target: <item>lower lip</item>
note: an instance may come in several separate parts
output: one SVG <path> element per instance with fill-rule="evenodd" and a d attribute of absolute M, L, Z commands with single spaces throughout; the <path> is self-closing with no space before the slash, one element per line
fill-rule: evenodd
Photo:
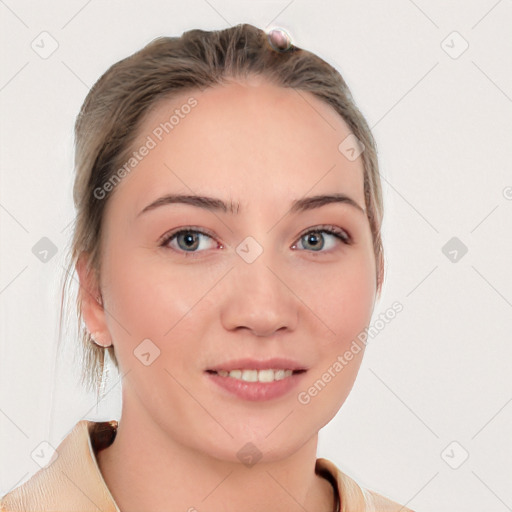
<path fill-rule="evenodd" d="M 217 385 L 232 394 L 244 400 L 253 401 L 265 401 L 281 397 L 292 391 L 298 384 L 301 379 L 306 372 L 299 373 L 295 373 L 290 376 L 280 380 L 266 383 L 258 382 L 248 382 L 238 379 L 230 377 L 225 377 L 215 374 L 206 372 L 206 376 Z"/>

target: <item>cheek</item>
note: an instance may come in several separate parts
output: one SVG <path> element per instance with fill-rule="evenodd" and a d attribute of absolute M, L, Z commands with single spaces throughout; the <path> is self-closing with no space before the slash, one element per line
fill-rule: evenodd
<path fill-rule="evenodd" d="M 304 413 L 314 418 L 322 426 L 328 423 L 336 414 L 347 398 L 355 382 L 365 350 L 365 345 L 360 334 L 365 332 L 372 315 L 376 290 L 375 286 L 374 267 L 372 259 L 358 257 L 342 268 L 336 276 L 331 274 L 324 287 L 317 288 L 322 291 L 317 296 L 316 307 L 320 317 L 330 329 L 325 336 L 315 336 L 319 353 L 318 361 L 298 393 L 297 400 Z"/>
<path fill-rule="evenodd" d="M 365 329 L 370 322 L 373 311 L 376 294 L 375 271 L 374 259 L 372 254 L 362 254 L 354 252 L 338 270 L 329 270 L 327 275 L 322 276 L 321 281 L 323 285 L 318 287 L 318 292 L 315 297 L 315 306 L 319 316 L 329 328 L 328 335 L 323 338 L 324 350 L 330 352 L 343 349 Z"/>
<path fill-rule="evenodd" d="M 171 330 L 188 314 L 201 295 L 203 286 L 194 272 L 180 272 L 176 266 L 172 267 L 164 258 L 145 249 L 135 248 L 124 251 L 124 257 L 120 257 L 113 246 L 104 267 L 108 280 L 104 285 L 108 322 L 115 341 L 130 345 L 135 345 L 145 338 L 150 338 L 163 347 L 170 334 L 166 335 Z"/>

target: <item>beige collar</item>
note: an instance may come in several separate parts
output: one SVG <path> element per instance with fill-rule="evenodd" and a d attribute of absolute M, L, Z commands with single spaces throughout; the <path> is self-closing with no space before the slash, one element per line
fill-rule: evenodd
<path fill-rule="evenodd" d="M 57 448 L 55 459 L 26 482 L 2 498 L 0 502 L 0 512 L 22 512 L 61 510 L 68 512 L 90 512 L 94 510 L 105 512 L 120 512 L 103 478 L 97 463 L 96 452 L 112 443 L 116 433 L 118 423 L 114 421 L 106 422 L 95 422 L 87 420 L 80 420 Z M 340 512 L 391 512 L 396 511 L 413 512 L 377 494 L 363 489 L 353 480 L 337 468 L 333 462 L 319 457 L 316 462 L 315 471 L 329 480 L 337 486 L 341 502 Z"/>
<path fill-rule="evenodd" d="M 111 431 L 116 422 L 99 423 L 81 419 L 74 427 L 57 448 L 54 460 L 34 475 L 26 482 L 5 496 L 1 502 L 0 511 L 25 512 L 66 510 L 66 512 L 89 512 L 93 511 L 110 512 L 120 512 L 112 497 L 100 472 L 94 452 L 92 442 L 95 438 L 93 434 L 98 433 L 100 440 L 104 436 L 106 427 Z"/>

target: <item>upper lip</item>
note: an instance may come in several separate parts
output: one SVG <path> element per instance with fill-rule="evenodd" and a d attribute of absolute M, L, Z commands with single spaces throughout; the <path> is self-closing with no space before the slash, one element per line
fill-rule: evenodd
<path fill-rule="evenodd" d="M 273 369 L 294 370 L 292 371 L 305 370 L 308 368 L 293 360 L 285 358 L 277 357 L 263 360 L 247 358 L 232 360 L 218 364 L 208 369 L 210 371 L 228 371 L 240 369 L 254 369 L 258 370 Z"/>

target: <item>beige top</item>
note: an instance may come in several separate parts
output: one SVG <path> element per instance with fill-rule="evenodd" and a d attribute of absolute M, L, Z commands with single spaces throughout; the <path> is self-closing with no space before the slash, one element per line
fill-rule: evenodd
<path fill-rule="evenodd" d="M 103 478 L 98 466 L 96 456 L 97 451 L 109 446 L 115 438 L 118 423 L 114 421 L 106 422 L 95 422 L 81 419 L 57 448 L 57 458 L 34 475 L 29 480 L 0 499 L 0 512 L 90 512 L 94 511 L 111 512 L 120 512 Z M 414 512 L 381 495 L 363 488 L 337 468 L 333 463 L 326 459 L 318 458 L 316 464 L 316 473 L 326 477 L 337 489 L 341 503 L 340 512 Z"/>

